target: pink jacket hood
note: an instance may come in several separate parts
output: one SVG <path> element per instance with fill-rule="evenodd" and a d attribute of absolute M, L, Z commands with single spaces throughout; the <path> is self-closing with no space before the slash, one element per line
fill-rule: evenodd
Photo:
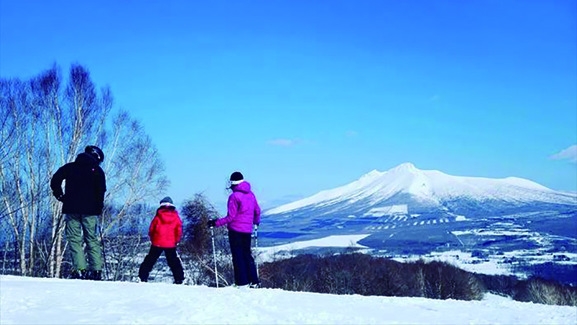
<path fill-rule="evenodd" d="M 256 198 L 251 189 L 251 185 L 247 181 L 243 181 L 232 189 L 233 191 L 229 196 L 227 206 L 227 216 L 216 221 L 216 226 L 218 227 L 226 224 L 229 230 L 245 233 L 252 233 L 253 228 L 253 224 L 259 224 L 261 211 Z"/>

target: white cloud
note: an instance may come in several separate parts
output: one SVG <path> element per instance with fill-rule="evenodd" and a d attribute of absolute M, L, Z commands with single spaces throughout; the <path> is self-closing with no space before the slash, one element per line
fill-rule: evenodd
<path fill-rule="evenodd" d="M 357 132 L 353 130 L 350 130 L 348 131 L 344 134 L 348 137 L 354 137 L 358 135 L 358 133 Z"/>
<path fill-rule="evenodd" d="M 274 140 L 269 140 L 267 143 L 271 145 L 278 146 L 288 147 L 296 145 L 298 141 L 297 140 L 289 139 L 272 139 Z"/>
<path fill-rule="evenodd" d="M 551 159 L 560 160 L 569 160 L 570 162 L 577 163 L 577 145 L 572 145 L 556 154 L 555 154 L 550 157 Z"/>

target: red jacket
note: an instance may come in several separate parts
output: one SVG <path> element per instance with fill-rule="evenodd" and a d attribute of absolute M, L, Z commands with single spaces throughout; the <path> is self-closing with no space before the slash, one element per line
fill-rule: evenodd
<path fill-rule="evenodd" d="M 181 239 L 182 233 L 182 222 L 175 207 L 171 205 L 163 205 L 158 208 L 156 214 L 151 223 L 149 229 L 149 236 L 153 246 L 164 248 L 174 248 Z"/>

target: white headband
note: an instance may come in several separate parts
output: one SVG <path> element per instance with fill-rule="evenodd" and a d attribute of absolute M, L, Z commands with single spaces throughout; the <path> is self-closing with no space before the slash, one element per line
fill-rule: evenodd
<path fill-rule="evenodd" d="M 231 185 L 237 185 L 245 181 L 243 180 L 237 180 L 235 181 L 231 181 Z"/>

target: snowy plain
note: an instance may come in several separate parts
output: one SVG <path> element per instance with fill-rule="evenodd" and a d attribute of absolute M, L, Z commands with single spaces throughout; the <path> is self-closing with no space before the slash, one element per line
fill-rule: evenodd
<path fill-rule="evenodd" d="M 358 244 L 359 241 L 369 236 L 371 234 L 360 234 L 358 235 L 334 235 L 316 239 L 301 241 L 280 245 L 265 247 L 259 247 L 257 250 L 257 262 L 268 262 L 282 258 L 288 258 L 294 256 L 294 251 L 306 248 L 317 247 L 315 248 L 326 247 L 344 248 L 348 247 L 355 248 L 366 248 L 368 247 Z"/>
<path fill-rule="evenodd" d="M 4 276 L 0 276 L 0 324 L 7 324 L 577 324 L 577 307 L 555 306 L 518 302 L 503 297 L 488 295 L 480 301 L 437 300 L 421 298 L 365 296 L 353 295 L 336 295 L 285 291 L 278 289 L 266 289 L 212 288 L 204 286 L 187 286 L 164 283 L 101 282 L 91 281 Z"/>

